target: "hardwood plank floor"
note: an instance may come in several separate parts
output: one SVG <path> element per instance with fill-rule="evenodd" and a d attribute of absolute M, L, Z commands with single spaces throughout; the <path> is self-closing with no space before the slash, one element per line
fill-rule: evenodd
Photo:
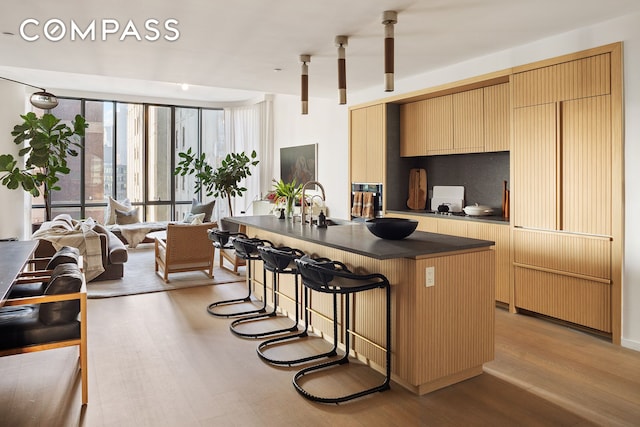
<path fill-rule="evenodd" d="M 206 312 L 207 304 L 233 291 L 233 285 L 216 285 L 172 291 L 107 299 L 89 300 L 89 405 L 83 410 L 80 404 L 80 388 L 75 349 L 64 349 L 0 358 L 0 426 L 384 426 L 543 426 L 638 425 L 640 418 L 640 353 L 614 346 L 598 338 L 535 318 L 511 314 L 496 308 L 496 359 L 486 365 L 483 375 L 420 397 L 392 383 L 392 390 L 339 405 L 315 404 L 299 396 L 290 382 L 296 368 L 275 368 L 261 362 L 256 355 L 256 341 L 239 339 L 228 331 L 229 320 L 214 318 Z"/>

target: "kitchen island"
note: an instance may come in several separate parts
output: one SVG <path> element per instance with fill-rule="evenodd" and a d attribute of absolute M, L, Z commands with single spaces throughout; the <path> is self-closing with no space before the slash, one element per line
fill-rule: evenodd
<path fill-rule="evenodd" d="M 321 256 L 344 262 L 352 271 L 360 273 L 375 272 L 385 274 L 392 286 L 392 376 L 394 381 L 417 394 L 424 394 L 480 374 L 484 363 L 494 358 L 494 282 L 495 268 L 493 242 L 417 231 L 404 240 L 382 240 L 372 235 L 362 223 L 346 223 L 321 229 L 268 216 L 228 217 L 231 222 L 245 226 L 247 234 L 271 241 L 276 245 L 284 245 L 297 248 L 312 256 Z M 381 371 L 384 364 L 384 329 L 380 321 L 384 314 L 384 290 L 375 290 L 358 295 L 354 302 L 352 354 Z M 331 314 L 331 301 L 328 295 L 312 293 L 310 322 L 314 330 L 328 336 L 332 334 Z M 282 276 L 280 290 L 286 294 L 293 294 L 292 281 L 287 284 Z M 293 312 L 293 304 L 282 297 L 281 304 L 284 311 Z"/>

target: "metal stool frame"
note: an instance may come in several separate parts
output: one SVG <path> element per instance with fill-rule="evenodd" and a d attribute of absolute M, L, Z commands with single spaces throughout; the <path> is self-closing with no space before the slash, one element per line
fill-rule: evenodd
<path fill-rule="evenodd" d="M 309 308 L 308 303 L 309 291 L 307 287 L 303 285 L 303 296 L 304 328 L 296 334 L 273 338 L 260 343 L 257 348 L 257 354 L 262 360 L 268 363 L 279 366 L 290 366 L 307 362 L 313 360 L 328 357 L 336 356 L 338 347 L 337 322 L 333 322 L 334 329 L 333 338 L 334 336 L 332 349 L 323 353 L 311 355 L 293 359 L 274 359 L 265 355 L 264 351 L 272 345 L 275 344 L 285 343 L 296 339 L 308 337 L 308 328 L 310 323 L 309 318 Z M 337 316 L 337 294 L 333 294 L 333 312 L 334 320 Z M 292 269 L 295 276 L 295 284 L 297 293 L 299 271 L 297 267 Z M 331 261 L 327 258 L 317 258 L 316 261 Z M 299 314 L 296 311 L 296 316 Z"/>
<path fill-rule="evenodd" d="M 247 280 L 248 294 L 244 297 L 214 302 L 207 307 L 207 311 L 214 316 L 226 318 L 244 316 L 252 314 L 265 312 L 266 308 L 266 298 L 260 307 L 253 309 L 228 313 L 219 313 L 214 310 L 218 307 L 241 303 L 252 302 L 251 296 L 252 294 L 252 286 L 254 279 L 250 261 L 260 259 L 258 255 L 253 254 L 242 251 L 238 251 L 234 244 L 236 239 L 252 240 L 246 234 L 239 232 L 231 232 L 214 229 L 209 232 L 209 237 L 214 241 L 214 245 L 221 250 L 235 248 L 237 256 L 247 261 Z M 266 272 L 263 277 L 263 284 L 266 295 Z M 261 242 L 270 243 L 268 241 L 257 239 Z"/>
<path fill-rule="evenodd" d="M 245 338 L 261 338 L 271 335 L 275 335 L 298 331 L 299 308 L 298 285 L 297 269 L 288 267 L 293 263 L 294 259 L 298 259 L 305 255 L 301 250 L 288 247 L 257 246 L 258 253 L 263 261 L 263 272 L 270 271 L 272 274 L 272 288 L 273 308 L 271 311 L 251 316 L 243 317 L 235 320 L 231 323 L 230 328 L 231 332 L 238 336 Z M 295 286 L 294 295 L 295 307 L 295 320 L 293 325 L 289 327 L 255 333 L 247 333 L 237 330 L 236 327 L 244 323 L 257 321 L 277 317 L 278 300 L 280 293 L 278 289 L 279 274 L 294 274 Z M 265 303 L 266 301 L 266 279 L 265 281 Z"/>
<path fill-rule="evenodd" d="M 303 280 L 303 284 L 310 289 L 319 292 L 345 296 L 345 317 L 344 321 L 345 337 L 345 354 L 341 358 L 302 369 L 295 374 L 293 380 L 293 385 L 301 395 L 310 400 L 323 403 L 338 403 L 350 400 L 374 393 L 390 389 L 391 367 L 391 320 L 390 285 L 388 279 L 383 275 L 378 273 L 370 274 L 354 274 L 343 263 L 336 261 L 321 261 L 306 257 L 295 261 Z M 348 395 L 335 397 L 321 397 L 313 395 L 307 391 L 297 381 L 309 373 L 339 365 L 349 363 L 350 341 L 350 294 L 378 288 L 386 289 L 386 367 L 385 378 L 382 384 Z M 336 329 L 337 319 L 334 312 L 334 330 Z"/>

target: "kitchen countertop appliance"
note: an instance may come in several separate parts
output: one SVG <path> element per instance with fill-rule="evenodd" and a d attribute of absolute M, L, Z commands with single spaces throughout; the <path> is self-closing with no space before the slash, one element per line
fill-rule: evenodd
<path fill-rule="evenodd" d="M 464 205 L 464 186 L 433 186 L 433 196 L 431 200 L 431 210 L 437 212 L 445 214 L 450 213 L 454 214 L 462 212 Z"/>

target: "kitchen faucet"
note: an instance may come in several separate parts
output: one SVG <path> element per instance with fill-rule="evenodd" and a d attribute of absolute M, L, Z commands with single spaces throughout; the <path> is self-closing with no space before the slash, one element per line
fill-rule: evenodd
<path fill-rule="evenodd" d="M 309 181 L 304 184 L 302 188 L 301 205 L 301 222 L 303 225 L 307 222 L 306 219 L 306 201 L 305 194 L 308 187 L 315 186 L 319 187 L 321 191 L 322 196 L 314 195 L 315 196 L 321 197 L 324 206 L 326 204 L 326 200 L 325 191 L 322 185 L 317 181 Z M 311 210 L 313 198 L 313 196 L 310 201 L 309 207 Z M 312 225 L 311 213 L 309 216 L 309 224 Z"/>

